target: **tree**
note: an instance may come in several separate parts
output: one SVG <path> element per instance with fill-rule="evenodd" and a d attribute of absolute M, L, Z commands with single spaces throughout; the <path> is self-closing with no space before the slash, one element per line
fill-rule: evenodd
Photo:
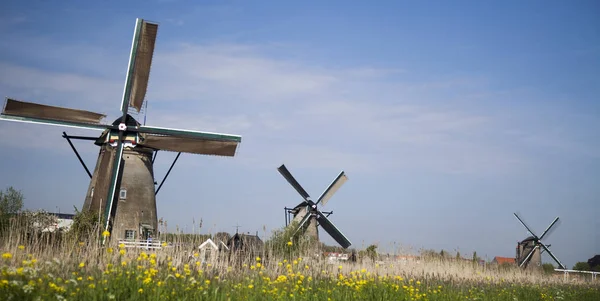
<path fill-rule="evenodd" d="M 586 262 L 577 262 L 573 267 L 572 269 L 574 270 L 585 271 L 590 271 L 590 267 L 588 263 Z"/>
<path fill-rule="evenodd" d="M 99 216 L 97 212 L 93 210 L 78 211 L 76 207 L 74 207 L 75 214 L 74 216 L 73 223 L 69 232 L 72 237 L 77 240 L 80 241 L 86 240 L 92 238 L 100 238 L 101 233 L 103 229 L 102 225 L 103 225 L 104 218 Z"/>
<path fill-rule="evenodd" d="M 4 191 L 6 192 L 0 191 L 0 233 L 3 233 L 9 226 L 10 218 L 13 217 L 21 211 L 23 206 L 23 202 L 24 198 L 22 193 L 11 186 Z"/>
<path fill-rule="evenodd" d="M 587 262 L 590 267 L 592 271 L 596 271 L 600 272 L 600 254 L 598 254 L 589 259 L 588 260 Z"/>
<path fill-rule="evenodd" d="M 435 250 L 431 249 L 423 249 L 419 251 L 421 252 L 420 253 L 421 257 L 430 259 L 432 258 L 436 258 L 440 255 Z"/>
<path fill-rule="evenodd" d="M 23 205 L 23 200 L 24 198 L 22 193 L 12 187 L 7 188 L 5 192 L 0 191 L 0 214 L 4 215 L 9 214 L 16 214 L 22 209 Z"/>
<path fill-rule="evenodd" d="M 310 236 L 295 233 L 299 223 L 298 221 L 294 221 L 289 225 L 281 229 L 274 230 L 270 239 L 265 242 L 265 250 L 268 250 L 272 256 L 291 260 L 300 256 L 304 256 L 308 254 L 315 254 L 315 250 L 319 248 L 319 242 Z"/>
<path fill-rule="evenodd" d="M 554 265 L 550 263 L 545 263 L 541 265 L 545 274 L 550 274 L 554 273 L 554 269 L 555 269 Z"/>
<path fill-rule="evenodd" d="M 366 252 L 366 256 L 370 258 L 371 260 L 375 261 L 377 258 L 377 246 L 375 245 L 371 245 L 367 247 Z"/>
<path fill-rule="evenodd" d="M 461 259 L 461 255 L 459 251 L 457 251 L 456 256 L 457 261 L 458 260 Z"/>
<path fill-rule="evenodd" d="M 218 232 L 214 235 L 213 239 L 215 243 L 218 243 L 220 241 L 224 243 L 228 243 L 227 242 L 231 237 L 232 236 L 228 233 L 226 232 Z"/>

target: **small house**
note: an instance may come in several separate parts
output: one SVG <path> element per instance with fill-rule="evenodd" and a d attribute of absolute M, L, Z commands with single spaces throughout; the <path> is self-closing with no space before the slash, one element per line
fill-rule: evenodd
<path fill-rule="evenodd" d="M 513 265 L 517 263 L 516 262 L 515 258 L 514 258 L 495 256 L 491 263 L 494 264 L 500 265 L 505 264 L 509 264 Z"/>
<path fill-rule="evenodd" d="M 250 256 L 258 256 L 262 254 L 264 247 L 264 243 L 258 236 L 258 232 L 256 235 L 236 233 L 229 239 L 225 245 L 229 249 L 230 253 L 235 253 L 239 255 Z"/>
<path fill-rule="evenodd" d="M 219 249 L 216 244 L 212 241 L 213 240 L 209 238 L 198 247 L 199 251 L 199 258 L 201 262 L 201 263 L 214 262 L 216 257 L 219 250 Z"/>

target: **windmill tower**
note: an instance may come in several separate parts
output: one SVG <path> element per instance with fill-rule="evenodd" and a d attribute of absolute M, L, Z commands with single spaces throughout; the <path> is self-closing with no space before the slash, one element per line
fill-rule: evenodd
<path fill-rule="evenodd" d="M 112 233 L 112 238 L 138 238 L 153 234 L 158 227 L 153 166 L 153 155 L 159 150 L 178 152 L 198 154 L 234 157 L 238 145 L 242 136 L 205 132 L 157 127 L 142 125 L 129 114 L 130 109 L 140 112 L 144 103 L 158 28 L 158 24 L 137 19 L 135 26 L 123 96 L 119 107 L 121 116 L 111 124 L 100 123 L 106 115 L 87 111 L 25 102 L 7 98 L 0 119 L 12 121 L 79 128 L 103 131 L 99 137 L 70 137 L 63 133 L 73 148 L 69 138 L 92 140 L 101 148 L 84 202 L 83 210 L 97 210 L 104 219 L 104 228 Z"/>
<path fill-rule="evenodd" d="M 554 225 L 558 222 L 559 218 L 557 216 L 554 220 L 539 237 L 532 231 L 516 213 L 513 214 L 531 235 L 518 243 L 516 249 L 516 262 L 520 267 L 530 269 L 541 269 L 542 264 L 541 255 L 545 250 L 561 269 L 567 269 L 549 249 L 550 245 L 545 245 L 542 240 L 549 232 Z"/>
<path fill-rule="evenodd" d="M 313 202 L 308 194 L 303 188 L 295 179 L 283 164 L 277 169 L 280 173 L 292 186 L 300 194 L 304 200 L 293 208 L 286 208 L 286 224 L 287 222 L 287 213 L 289 212 L 295 215 L 291 223 L 298 222 L 298 227 L 294 233 L 295 236 L 298 232 L 303 232 L 304 234 L 314 238 L 318 241 L 318 226 L 320 226 L 341 246 L 345 249 L 349 247 L 351 243 L 339 229 L 327 218 L 332 212 L 323 212 L 318 209 L 319 202 L 324 206 L 333 195 L 348 179 L 343 170 L 321 195 L 316 202 Z"/>

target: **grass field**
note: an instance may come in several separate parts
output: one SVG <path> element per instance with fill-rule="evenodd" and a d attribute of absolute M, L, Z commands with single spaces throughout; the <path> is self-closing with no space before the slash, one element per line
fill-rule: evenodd
<path fill-rule="evenodd" d="M 187 254 L 167 248 L 151 252 L 135 249 L 126 249 L 122 246 L 100 247 L 96 244 L 66 243 L 53 247 L 40 243 L 28 245 L 9 239 L 1 244 L 0 300 L 7 300 L 511 300 L 600 300 L 600 281 L 576 280 L 565 282 L 561 276 L 552 276 L 512 269 L 485 268 L 468 263 L 435 260 L 416 262 L 376 264 L 372 262 L 332 264 L 314 259 L 297 256 L 286 258 L 265 257 L 239 258 L 234 263 L 216 259 L 211 263 L 203 265 L 197 260 L 198 254 Z"/>

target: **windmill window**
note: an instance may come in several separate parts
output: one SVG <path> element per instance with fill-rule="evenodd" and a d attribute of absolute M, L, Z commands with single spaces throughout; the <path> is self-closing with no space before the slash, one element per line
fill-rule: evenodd
<path fill-rule="evenodd" d="M 94 192 L 94 188 L 93 187 L 91 188 L 90 197 L 93 197 Z"/>
<path fill-rule="evenodd" d="M 125 239 L 130 240 L 136 239 L 135 238 L 135 230 L 125 230 Z"/>
<path fill-rule="evenodd" d="M 121 189 L 119 194 L 119 198 L 122 199 L 126 199 L 127 195 L 127 190 L 125 189 Z"/>

